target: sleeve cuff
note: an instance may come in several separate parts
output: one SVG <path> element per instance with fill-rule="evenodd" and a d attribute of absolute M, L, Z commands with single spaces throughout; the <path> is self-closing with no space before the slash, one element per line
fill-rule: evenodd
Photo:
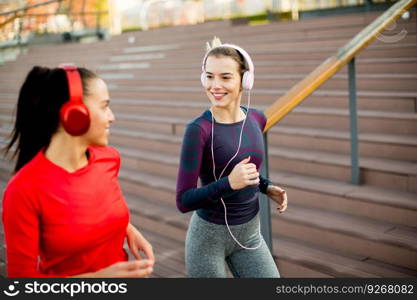
<path fill-rule="evenodd" d="M 217 186 L 217 195 L 219 195 L 210 201 L 213 203 L 217 203 L 219 199 L 226 196 L 234 191 L 231 187 L 228 178 L 228 176 L 224 176 L 226 177 L 223 177 L 216 182 Z"/>
<path fill-rule="evenodd" d="M 260 180 L 259 187 L 260 191 L 264 194 L 267 194 L 267 189 L 268 185 L 270 185 L 273 183 L 270 180 L 261 176 L 260 175 Z"/>

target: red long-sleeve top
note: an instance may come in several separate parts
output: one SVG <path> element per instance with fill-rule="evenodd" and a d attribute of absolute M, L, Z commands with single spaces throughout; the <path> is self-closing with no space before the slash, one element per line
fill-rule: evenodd
<path fill-rule="evenodd" d="M 117 180 L 120 164 L 120 155 L 113 147 L 88 147 L 88 165 L 71 173 L 49 161 L 41 151 L 10 180 L 3 194 L 3 219 L 6 247 L 7 272 L 9 277 L 63 277 L 96 271 L 119 261 L 124 261 L 128 258 L 123 246 L 129 219 L 129 212 Z"/>

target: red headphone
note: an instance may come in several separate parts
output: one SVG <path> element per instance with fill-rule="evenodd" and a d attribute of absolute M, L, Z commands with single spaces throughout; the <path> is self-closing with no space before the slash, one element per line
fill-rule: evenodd
<path fill-rule="evenodd" d="M 82 135 L 88 131 L 90 124 L 90 120 L 88 108 L 83 104 L 83 88 L 81 78 L 76 66 L 73 64 L 62 64 L 58 67 L 65 71 L 68 83 L 69 91 L 69 99 L 62 107 L 60 111 L 60 120 L 64 128 L 69 134 L 74 136 L 78 136 Z"/>

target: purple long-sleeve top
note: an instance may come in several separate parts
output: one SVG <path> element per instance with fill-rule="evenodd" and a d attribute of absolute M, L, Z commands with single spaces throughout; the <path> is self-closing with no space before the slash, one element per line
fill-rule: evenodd
<path fill-rule="evenodd" d="M 260 176 L 260 184 L 255 186 L 248 186 L 239 190 L 233 190 L 229 183 L 228 177 L 234 166 L 245 158 L 251 157 L 250 162 L 255 164 L 259 172 L 264 158 L 264 142 L 262 132 L 266 123 L 266 117 L 260 110 L 250 109 L 244 127 L 241 146 L 238 154 L 225 170 L 221 178 L 219 178 L 221 172 L 228 162 L 236 152 L 243 121 L 229 124 L 214 122 L 214 153 L 216 169 L 216 176 L 220 180 L 216 181 L 213 175 L 211 145 L 211 134 L 212 118 L 210 110 L 206 110 L 203 114 L 189 123 L 186 128 L 183 140 L 177 181 L 176 200 L 178 209 L 182 212 L 186 212 L 196 210 L 198 215 L 207 221 L 217 224 L 225 224 L 224 217 L 224 208 L 219 198 L 223 198 L 227 209 L 227 220 L 230 225 L 236 225 L 246 223 L 254 217 L 259 210 L 258 196 L 260 191 L 265 192 L 270 181 Z M 199 177 L 201 181 L 201 186 L 197 185 Z M 241 108 L 246 112 L 246 108 Z"/>

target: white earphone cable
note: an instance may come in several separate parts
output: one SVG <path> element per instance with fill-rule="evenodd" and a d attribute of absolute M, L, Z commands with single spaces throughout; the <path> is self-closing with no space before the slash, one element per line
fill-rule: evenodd
<path fill-rule="evenodd" d="M 227 219 L 227 209 L 225 204 L 223 198 L 220 198 L 224 208 L 225 223 L 230 234 L 233 239 L 238 245 L 244 249 L 249 250 L 256 250 L 261 246 L 262 242 L 260 222 L 258 226 L 259 238 L 259 244 L 255 247 L 247 247 L 241 244 L 233 234 L 229 226 Z M 247 117 L 249 113 L 250 105 L 250 98 L 251 92 L 249 89 L 248 94 L 248 103 L 240 134 L 239 139 L 238 147 L 236 152 L 228 162 L 224 168 L 219 176 L 220 179 L 228 166 L 232 161 L 238 154 L 240 150 L 241 145 L 244 126 L 246 122 Z M 210 109 L 212 118 L 211 137 L 211 150 L 212 158 L 213 174 L 215 181 L 219 181 L 216 175 L 216 169 L 214 157 L 214 149 L 213 145 L 214 141 L 214 120 L 213 111 Z"/>

